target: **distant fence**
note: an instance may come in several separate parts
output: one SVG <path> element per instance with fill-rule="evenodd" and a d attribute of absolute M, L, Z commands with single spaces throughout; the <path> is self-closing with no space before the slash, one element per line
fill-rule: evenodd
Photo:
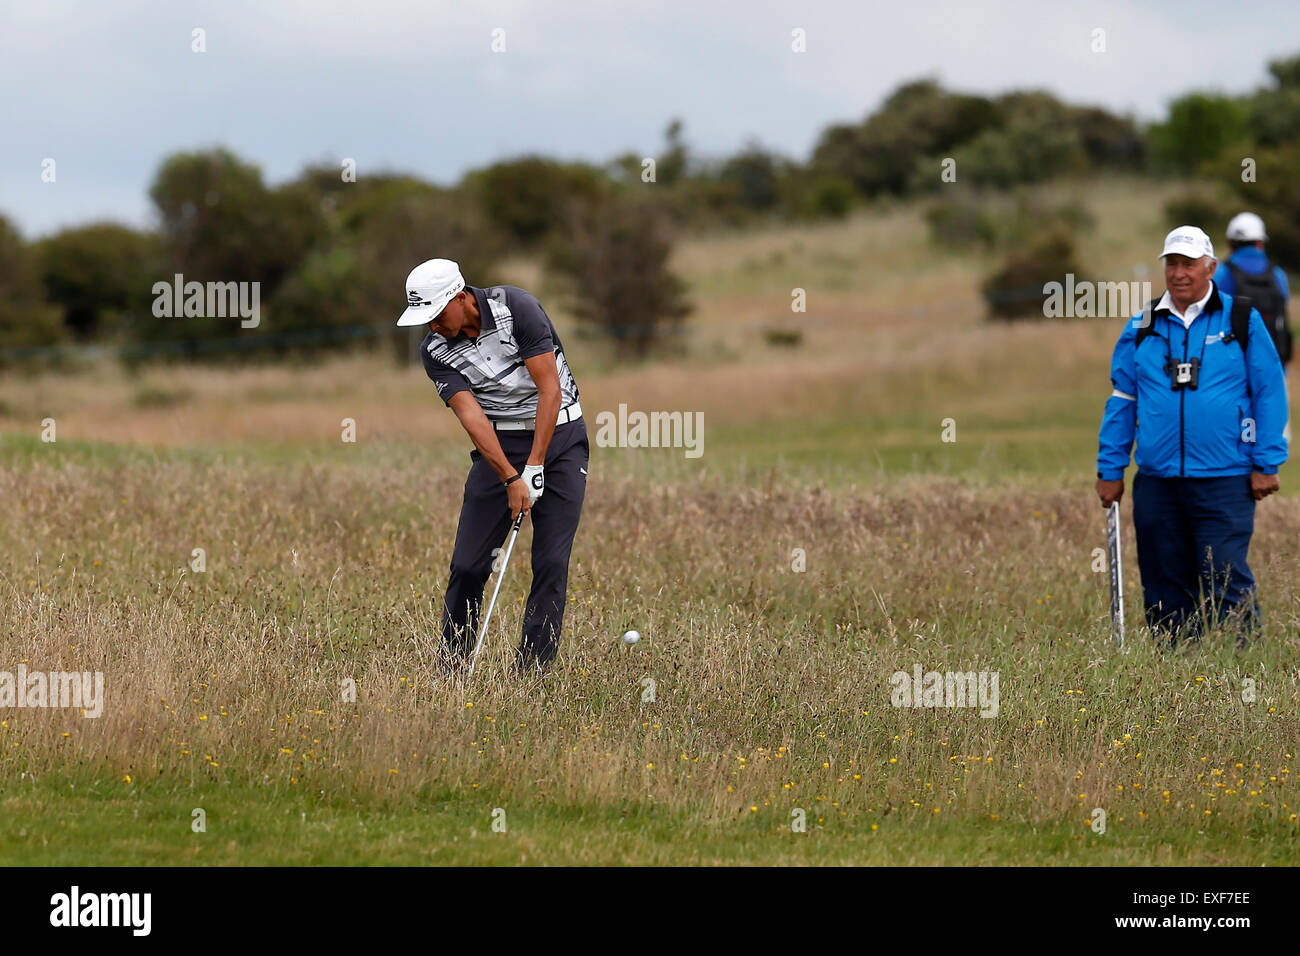
<path fill-rule="evenodd" d="M 235 336 L 197 340 L 170 340 L 109 345 L 80 345 L 73 343 L 44 346 L 0 348 L 0 362 L 33 359 L 77 358 L 90 361 L 113 357 L 125 361 L 158 357 L 195 356 L 237 352 L 254 352 L 298 346 L 308 346 L 369 339 L 392 332 L 396 327 L 372 325 L 355 325 L 346 327 L 308 330 L 291 333 Z M 986 304 L 986 299 L 965 297 L 941 302 L 892 307 L 877 311 L 922 316 L 957 308 Z M 613 328 L 581 324 L 575 331 L 582 337 L 620 338 L 638 334 L 649 334 L 660 327 L 629 325 Z M 995 302 L 1043 300 L 1043 289 L 1035 287 L 995 293 L 990 299 Z M 726 325 L 729 329 L 752 327 L 760 329 L 771 325 L 770 319 L 753 319 Z M 418 337 L 413 336 L 410 352 L 413 362 L 418 358 L 418 343 L 424 330 L 420 327 Z M 690 322 L 688 317 L 682 324 L 689 328 Z"/>
<path fill-rule="evenodd" d="M 66 344 L 30 347 L 0 348 L 0 360 L 55 359 L 74 357 L 91 360 L 113 357 L 124 360 L 169 356 L 188 356 L 242 351 L 249 352 L 304 345 L 316 345 L 342 341 L 372 338 L 389 330 L 375 325 L 358 325 L 340 328 L 310 330 L 274 335 L 238 336 L 197 340 L 170 340 L 112 345 L 86 345 Z"/>

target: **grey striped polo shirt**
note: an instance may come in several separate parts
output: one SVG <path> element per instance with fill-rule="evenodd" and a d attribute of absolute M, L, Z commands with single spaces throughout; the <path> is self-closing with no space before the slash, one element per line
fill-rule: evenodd
<path fill-rule="evenodd" d="M 466 286 L 476 299 L 480 317 L 480 333 L 475 339 L 462 333 L 449 340 L 430 331 L 421 344 L 422 364 L 445 404 L 458 392 L 470 390 L 490 420 L 534 419 L 538 400 L 537 388 L 525 364 L 526 359 L 554 351 L 561 391 L 561 409 L 578 400 L 578 389 L 566 361 L 557 332 L 535 296 L 520 288 L 503 285 L 482 289 Z"/>

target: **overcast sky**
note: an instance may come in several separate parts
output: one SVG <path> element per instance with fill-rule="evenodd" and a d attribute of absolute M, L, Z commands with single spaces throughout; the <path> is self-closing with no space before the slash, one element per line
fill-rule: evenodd
<path fill-rule="evenodd" d="M 1169 99 L 1195 88 L 1244 92 L 1266 81 L 1266 60 L 1300 51 L 1300 3 L 1148 2 L 989 0 L 977 2 L 834 2 L 523 0 L 0 0 L 0 209 L 28 238 L 106 217 L 145 226 L 152 216 L 146 190 L 164 155 L 222 144 L 261 167 L 271 183 L 293 177 L 307 162 L 354 157 L 359 175 L 396 168 L 448 185 L 469 168 L 528 152 L 601 162 L 626 151 L 653 156 L 669 118 L 682 117 L 688 144 L 702 155 L 723 156 L 752 139 L 788 156 L 805 160 L 824 126 L 861 119 L 901 82 L 931 74 L 952 88 L 987 93 L 1030 87 L 1148 119 L 1160 116 Z M 42 160 L 56 160 L 56 183 L 41 183 Z M 806 53 L 792 52 L 792 30 L 806 31 Z M 195 28 L 206 32 L 206 53 L 191 52 Z M 1091 52 L 1096 28 L 1105 29 L 1105 53 Z M 503 31 L 505 52 L 492 52 L 495 30 Z"/>

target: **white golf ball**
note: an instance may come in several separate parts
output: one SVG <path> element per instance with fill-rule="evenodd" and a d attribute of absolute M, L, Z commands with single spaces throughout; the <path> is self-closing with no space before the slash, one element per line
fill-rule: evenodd
<path fill-rule="evenodd" d="M 625 632 L 622 638 L 624 643 L 630 645 L 638 643 L 642 637 L 637 630 L 630 630 Z"/>

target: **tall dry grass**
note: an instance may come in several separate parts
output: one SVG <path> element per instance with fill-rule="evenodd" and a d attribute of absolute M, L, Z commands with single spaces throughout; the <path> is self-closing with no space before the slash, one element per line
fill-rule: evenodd
<path fill-rule="evenodd" d="M 6 669 L 104 671 L 107 707 L 99 720 L 60 710 L 8 711 L 0 728 L 1 772 L 80 781 L 125 780 L 184 791 L 197 780 L 263 787 L 269 800 L 296 789 L 391 806 L 444 797 L 508 806 L 656 807 L 706 825 L 766 813 L 784 827 L 791 807 L 850 823 L 899 812 L 920 827 L 932 819 L 1085 823 L 1095 805 L 1135 825 L 1250 828 L 1266 841 L 1294 839 L 1300 599 L 1294 576 L 1300 503 L 1277 499 L 1264 505 L 1254 551 L 1268 618 L 1267 640 L 1239 653 L 1223 637 L 1166 659 L 1138 634 L 1123 655 L 1108 642 L 1103 576 L 1092 572 L 1093 548 L 1103 544 L 1101 512 L 1086 494 L 1015 484 L 999 490 L 928 478 L 872 490 L 643 483 L 603 477 L 597 460 L 573 563 L 566 629 L 557 668 L 540 684 L 506 677 L 527 580 L 526 539 L 506 579 L 486 658 L 471 684 L 443 679 L 431 663 L 454 525 L 458 471 L 267 466 L 159 458 L 151 466 L 72 463 L 0 469 L 0 490 L 8 504 L 0 595 Z M 889 677 L 919 662 L 926 670 L 998 670 L 1001 699 L 996 718 L 968 710 L 893 708 Z M 193 547 L 206 548 L 207 570 L 196 575 L 187 566 Z M 618 641 L 628 627 L 645 635 L 635 648 Z M 790 570 L 793 548 L 806 552 L 806 571 Z M 1242 702 L 1243 679 L 1256 680 L 1257 700 Z M 356 703 L 344 700 L 344 679 L 356 681 Z"/>

